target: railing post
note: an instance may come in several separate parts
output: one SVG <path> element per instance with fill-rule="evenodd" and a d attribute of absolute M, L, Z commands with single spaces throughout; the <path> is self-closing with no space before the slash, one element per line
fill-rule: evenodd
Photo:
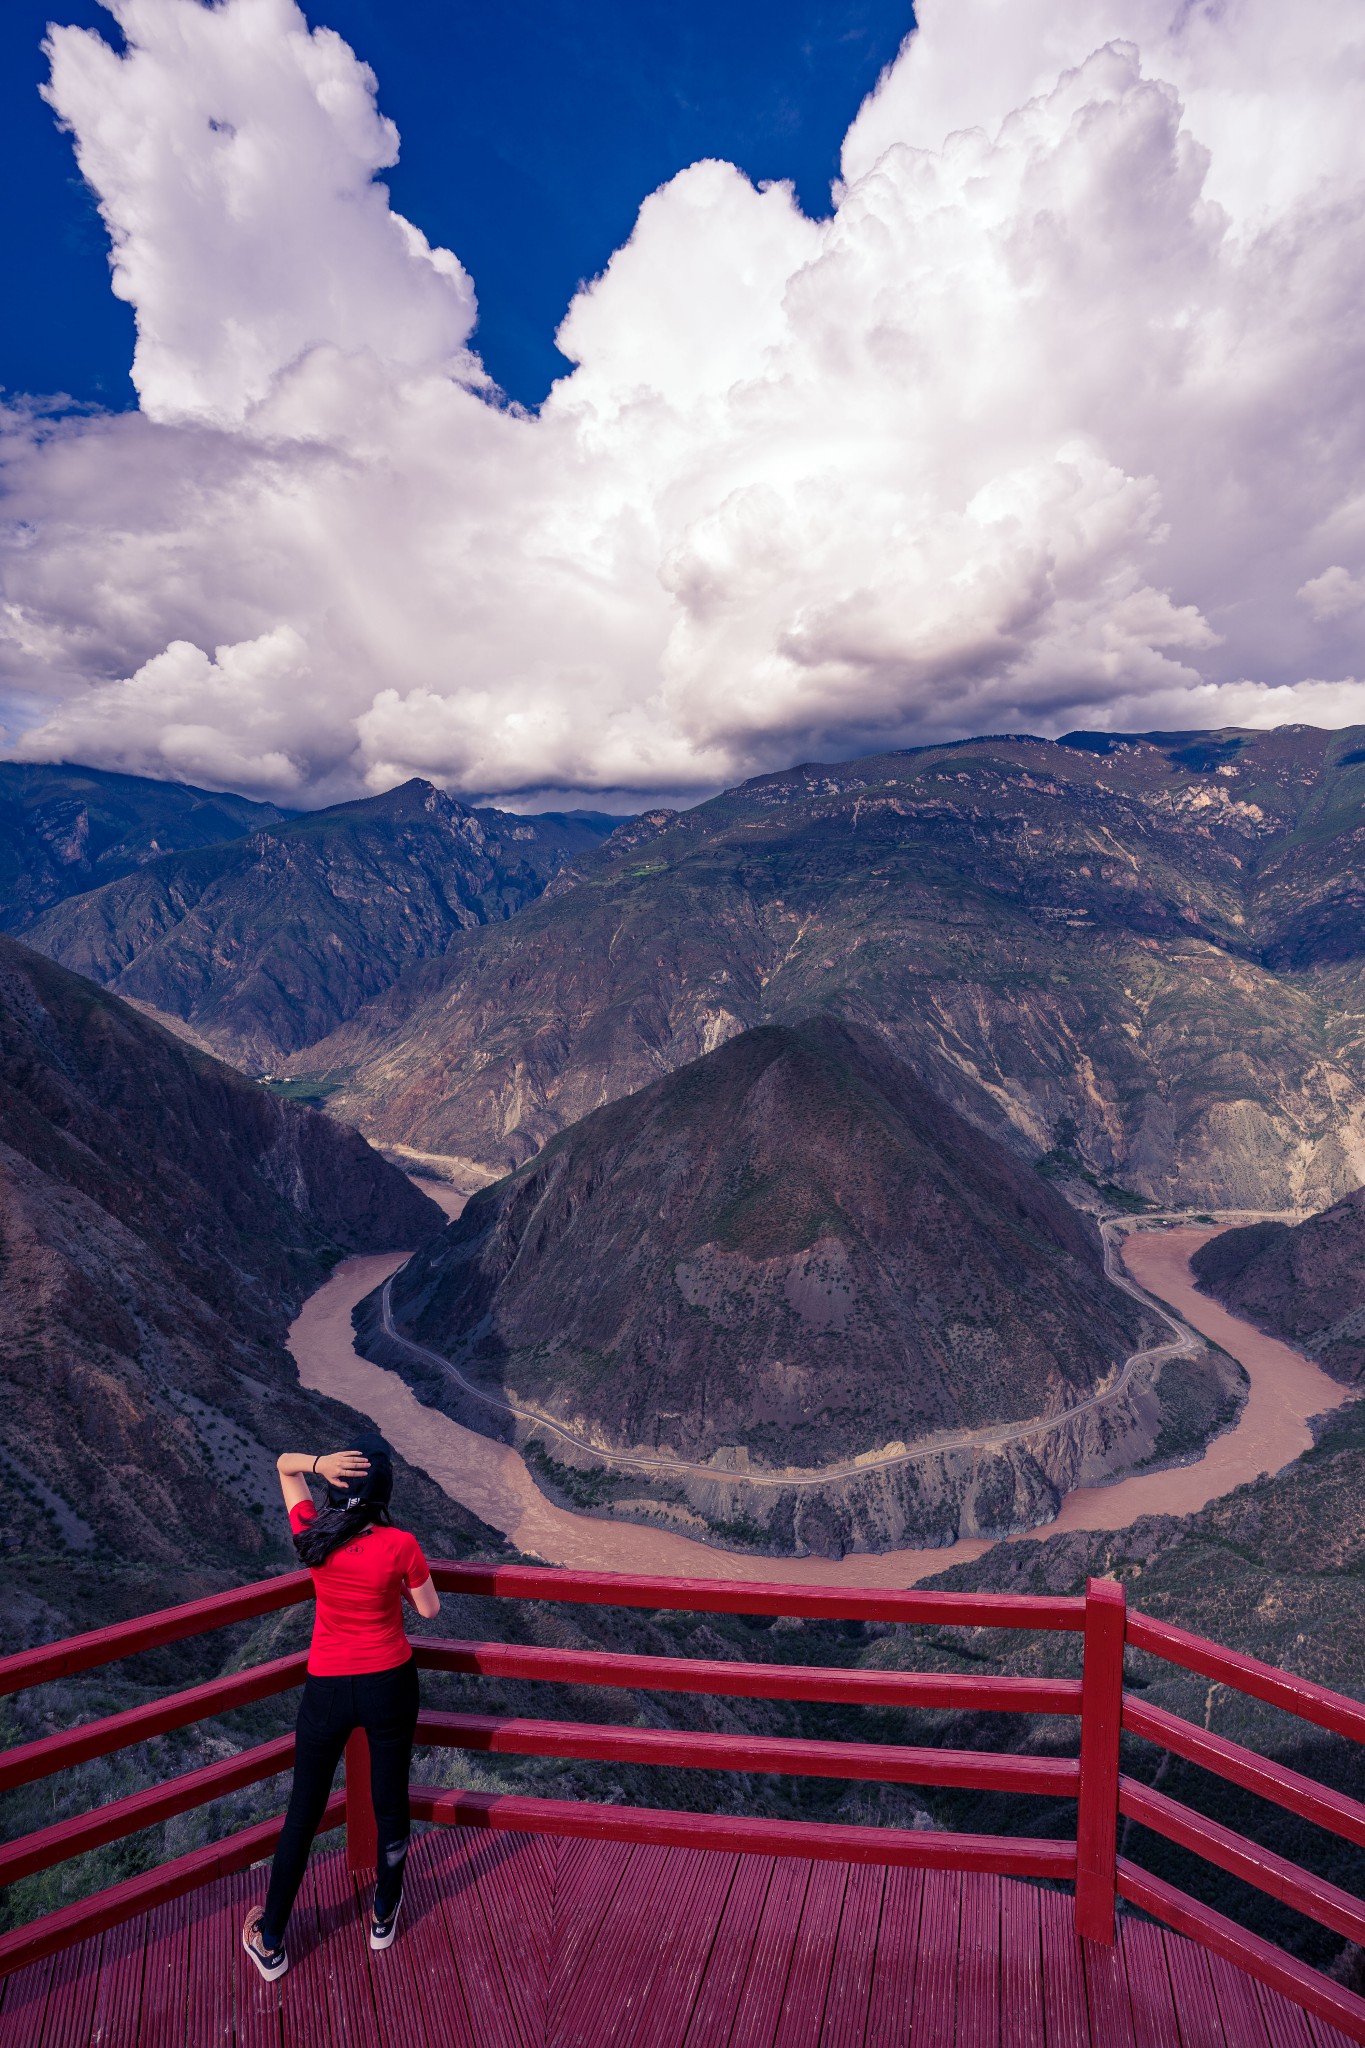
<path fill-rule="evenodd" d="M 377 1861 L 377 1830 L 372 1798 L 368 1739 L 364 1728 L 356 1728 L 347 1740 L 345 1756 L 346 1792 L 347 1864 L 352 1871 L 375 1869 Z"/>
<path fill-rule="evenodd" d="M 1087 1580 L 1081 1722 L 1075 1922 L 1079 1936 L 1108 1945 L 1115 1941 L 1116 1854 L 1126 1601 L 1123 1585 L 1106 1577 Z"/>

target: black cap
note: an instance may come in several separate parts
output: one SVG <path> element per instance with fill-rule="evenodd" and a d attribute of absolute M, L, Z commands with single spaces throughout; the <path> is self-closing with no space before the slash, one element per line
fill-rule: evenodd
<path fill-rule="evenodd" d="M 342 1448 L 360 1452 L 369 1459 L 369 1472 L 343 1488 L 328 1484 L 328 1506 L 347 1508 L 363 1504 L 385 1506 L 390 1501 L 393 1487 L 392 1453 L 384 1438 L 378 1432 L 362 1432 Z"/>

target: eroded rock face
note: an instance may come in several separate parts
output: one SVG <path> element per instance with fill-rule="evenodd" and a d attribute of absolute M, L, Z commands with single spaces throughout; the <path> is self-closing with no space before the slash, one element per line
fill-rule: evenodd
<path fill-rule="evenodd" d="M 933 1090 L 1024 1157 L 1066 1152 L 1081 1169 L 1163 1203 L 1281 1208 L 1326 1205 L 1365 1179 L 1365 1043 L 1358 1029 L 1365 930 L 1357 911 L 1365 798 L 1365 733 L 1286 728 L 1276 732 L 980 740 L 763 777 L 691 811 L 636 820 L 508 925 L 465 934 L 293 1064 L 338 1085 L 337 1106 L 374 1138 L 479 1163 L 492 1178 L 520 1165 L 566 1125 L 697 1057 L 741 1029 L 827 1009 L 874 1030 Z"/>
<path fill-rule="evenodd" d="M 752 1468 L 826 1467 L 894 1443 L 1062 1413 L 1089 1397 L 1142 1341 L 1142 1312 L 1106 1280 L 1095 1230 L 1035 1174 L 933 1096 L 869 1034 L 821 1017 L 795 1027 L 758 1028 L 560 1135 L 530 1166 L 473 1199 L 457 1223 L 394 1281 L 393 1310 L 403 1331 L 605 1448 L 646 1449 L 717 1470 Z"/>
<path fill-rule="evenodd" d="M 1208 1241 L 1191 1262 L 1201 1287 L 1237 1314 L 1307 1353 L 1336 1379 L 1357 1387 L 1365 1384 L 1365 1188 L 1358 1189 L 1326 1210 L 1295 1226 L 1271 1221 L 1235 1229 Z"/>

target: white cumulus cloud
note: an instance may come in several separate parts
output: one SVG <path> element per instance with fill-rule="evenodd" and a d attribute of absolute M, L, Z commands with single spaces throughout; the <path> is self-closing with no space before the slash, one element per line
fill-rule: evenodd
<path fill-rule="evenodd" d="M 398 134 L 376 109 L 374 76 L 333 31 L 309 31 L 293 0 L 233 0 L 222 8 L 187 0 L 120 0 L 112 9 L 131 49 L 122 58 L 95 32 L 61 28 L 52 33 L 49 102 L 73 135 L 80 169 L 95 192 L 112 241 L 113 291 L 136 307 L 139 333 L 132 375 L 148 417 L 240 423 L 292 363 L 323 341 L 347 352 L 370 351 L 393 372 L 457 362 L 475 319 L 473 286 L 450 251 L 432 250 L 418 230 L 392 211 L 376 173 L 397 162 Z"/>
<path fill-rule="evenodd" d="M 1365 575 L 1353 576 L 1340 564 L 1330 566 L 1320 574 L 1301 585 L 1296 594 L 1307 606 L 1314 619 L 1320 621 L 1334 620 L 1365 607 Z"/>
<path fill-rule="evenodd" d="M 644 201 L 631 239 L 568 308 L 558 341 L 573 365 L 535 417 L 501 401 L 478 364 L 473 287 L 458 262 L 393 213 L 378 176 L 398 152 L 367 67 L 287 0 L 116 0 L 123 54 L 89 31 L 54 28 L 50 94 L 110 228 L 115 288 L 135 305 L 140 412 L 119 418 L 8 419 L 4 643 L 12 753 L 73 758 L 314 801 L 424 773 L 471 794 L 697 792 L 788 759 L 973 731 L 1364 719 L 1365 419 L 1365 154 L 1358 139 L 1365 19 L 1346 1 L 922 0 L 919 27 L 852 125 L 831 218 L 808 220 L 784 185 L 757 190 L 732 165 L 697 163 Z"/>

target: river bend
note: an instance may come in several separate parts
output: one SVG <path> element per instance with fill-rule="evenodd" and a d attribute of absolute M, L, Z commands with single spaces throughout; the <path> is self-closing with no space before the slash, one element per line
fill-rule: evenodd
<path fill-rule="evenodd" d="M 303 1383 L 371 1417 L 400 1454 L 524 1553 L 567 1567 L 683 1576 L 888 1588 L 905 1586 L 992 1549 L 992 1539 L 972 1538 L 945 1547 L 848 1554 L 844 1559 L 767 1557 L 727 1551 L 671 1530 L 577 1514 L 547 1501 L 513 1446 L 475 1432 L 419 1402 L 401 1376 L 357 1356 L 350 1317 L 357 1303 L 398 1270 L 407 1252 L 349 1258 L 305 1304 L 287 1339 Z M 1312 1445 L 1309 1419 L 1347 1401 L 1351 1393 L 1294 1349 L 1257 1330 L 1196 1290 L 1188 1261 L 1222 1227 L 1131 1230 L 1123 1236 L 1121 1284 L 1126 1280 L 1241 1362 L 1249 1375 L 1250 1391 L 1237 1425 L 1212 1441 L 1198 1461 L 1068 1493 L 1055 1520 L 1030 1535 L 1126 1527 L 1145 1514 L 1189 1515 L 1248 1480 L 1280 1469 Z M 442 1188 L 442 1206 L 458 1214 L 459 1197 Z"/>

